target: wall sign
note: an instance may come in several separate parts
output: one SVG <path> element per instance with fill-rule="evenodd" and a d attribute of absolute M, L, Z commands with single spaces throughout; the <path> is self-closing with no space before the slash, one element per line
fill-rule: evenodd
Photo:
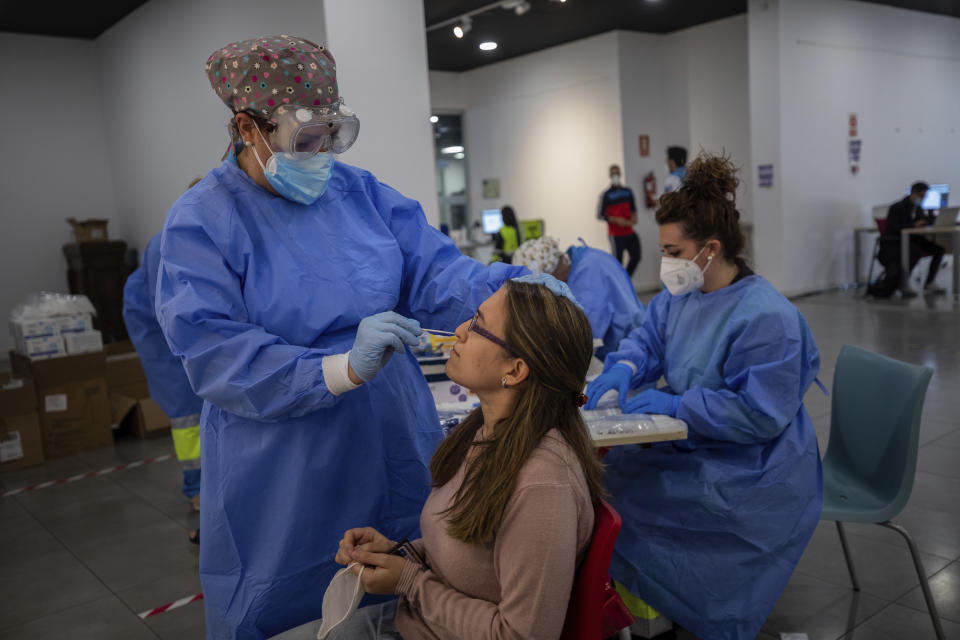
<path fill-rule="evenodd" d="M 496 199 L 500 197 L 500 182 L 499 178 L 488 178 L 482 180 L 482 190 L 483 198 L 488 199 Z"/>
<path fill-rule="evenodd" d="M 773 164 L 764 164 L 762 165 L 758 165 L 758 186 L 761 188 L 773 188 Z"/>
<path fill-rule="evenodd" d="M 851 174 L 857 174 L 858 172 L 861 153 L 861 139 L 849 139 L 848 151 L 849 161 Z"/>
<path fill-rule="evenodd" d="M 649 135 L 640 135 L 638 140 L 639 144 L 639 153 L 641 157 L 648 157 L 650 154 L 650 140 Z"/>

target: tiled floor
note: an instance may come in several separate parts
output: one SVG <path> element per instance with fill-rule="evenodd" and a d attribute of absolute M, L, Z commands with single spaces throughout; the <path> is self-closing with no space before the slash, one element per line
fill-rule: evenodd
<path fill-rule="evenodd" d="M 187 531 L 196 526 L 196 517 L 178 491 L 179 473 L 176 461 L 168 460 L 87 480 L 0 499 L 0 639 L 69 637 L 75 639 L 202 638 L 203 634 L 203 603 L 196 603 L 141 621 L 135 614 L 199 592 L 196 546 L 187 543 Z M 928 364 L 936 369 L 925 403 L 916 481 L 910 503 L 897 520 L 915 535 L 948 638 L 960 639 L 960 303 L 946 298 L 867 302 L 851 291 L 818 295 L 796 301 L 812 327 L 822 356 L 821 379 L 829 388 L 840 347 L 849 342 L 905 361 Z M 789 584 L 758 637 L 778 639 L 781 632 L 805 632 L 810 639 L 932 639 L 933 633 L 907 548 L 894 532 L 875 526 L 848 525 L 849 537 L 863 589 L 853 593 L 833 523 L 821 523 Z M 170 452 L 170 441 L 123 441 L 113 448 L 50 462 L 41 467 L 0 475 L 0 489 L 11 489 Z M 830 400 L 812 388 L 806 401 L 823 450 L 829 434 Z"/>

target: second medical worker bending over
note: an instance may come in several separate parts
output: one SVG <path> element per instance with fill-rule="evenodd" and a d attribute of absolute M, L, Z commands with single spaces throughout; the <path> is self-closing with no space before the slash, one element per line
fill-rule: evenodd
<path fill-rule="evenodd" d="M 739 257 L 744 245 L 734 198 L 737 181 L 732 163 L 723 157 L 702 156 L 692 163 L 680 188 L 661 197 L 656 214 L 662 257 L 661 278 L 666 287 L 650 302 L 645 319 L 605 360 L 605 372 L 587 388 L 590 409 L 608 389 L 616 389 L 624 412 L 671 415 L 688 423 L 688 440 L 643 447 L 614 447 L 606 457 L 605 484 L 623 521 L 610 569 L 630 605 L 634 595 L 702 638 L 754 639 L 789 579 L 818 522 L 822 504 L 822 478 L 816 436 L 802 399 L 819 371 L 819 355 L 807 323 L 798 310 Z M 664 377 L 668 387 L 648 390 L 628 398 L 628 391 Z"/>
<path fill-rule="evenodd" d="M 359 121 L 339 98 L 335 61 L 329 51 L 306 40 L 280 35 L 232 43 L 210 55 L 205 69 L 214 91 L 233 112 L 231 155 L 172 206 L 163 232 L 157 301 L 158 319 L 172 351 L 181 358 L 193 388 L 205 400 L 201 421 L 203 468 L 200 565 L 208 638 L 264 638 L 321 616 L 322 595 L 336 569 L 333 555 L 343 531 L 359 522 L 370 523 L 392 538 L 416 537 L 420 510 L 430 490 L 429 460 L 442 435 L 431 394 L 408 345 L 416 344 L 421 326 L 453 330 L 507 279 L 527 270 L 497 265 L 487 268 L 463 256 L 447 238 L 428 225 L 419 204 L 376 180 L 370 173 L 333 160 L 356 139 Z"/>

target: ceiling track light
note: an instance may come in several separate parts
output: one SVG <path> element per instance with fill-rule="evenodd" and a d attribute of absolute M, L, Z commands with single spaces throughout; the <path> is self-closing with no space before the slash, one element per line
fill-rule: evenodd
<path fill-rule="evenodd" d="M 530 10 L 531 6 L 529 0 L 504 0 L 501 5 L 502 8 L 508 10 L 512 9 L 516 15 L 521 16 Z"/>
<path fill-rule="evenodd" d="M 461 40 L 472 28 L 472 20 L 470 16 L 463 16 L 460 21 L 453 29 L 454 36 Z"/>

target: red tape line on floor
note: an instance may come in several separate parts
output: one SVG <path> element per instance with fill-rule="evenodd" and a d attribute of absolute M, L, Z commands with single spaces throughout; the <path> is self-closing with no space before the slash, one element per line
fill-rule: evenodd
<path fill-rule="evenodd" d="M 179 608 L 203 599 L 203 594 L 200 593 L 193 596 L 190 596 L 138 614 L 139 617 L 144 620 L 153 616 L 175 609 Z"/>
<path fill-rule="evenodd" d="M 63 478 L 7 491 L 0 495 L 0 497 L 6 497 L 50 487 L 50 486 L 61 485 L 74 482 L 79 480 L 92 478 L 101 476 L 118 471 L 139 467 L 148 464 L 165 461 L 172 458 L 174 454 L 164 454 L 164 455 L 119 465 L 117 466 L 75 475 L 67 478 Z"/>

